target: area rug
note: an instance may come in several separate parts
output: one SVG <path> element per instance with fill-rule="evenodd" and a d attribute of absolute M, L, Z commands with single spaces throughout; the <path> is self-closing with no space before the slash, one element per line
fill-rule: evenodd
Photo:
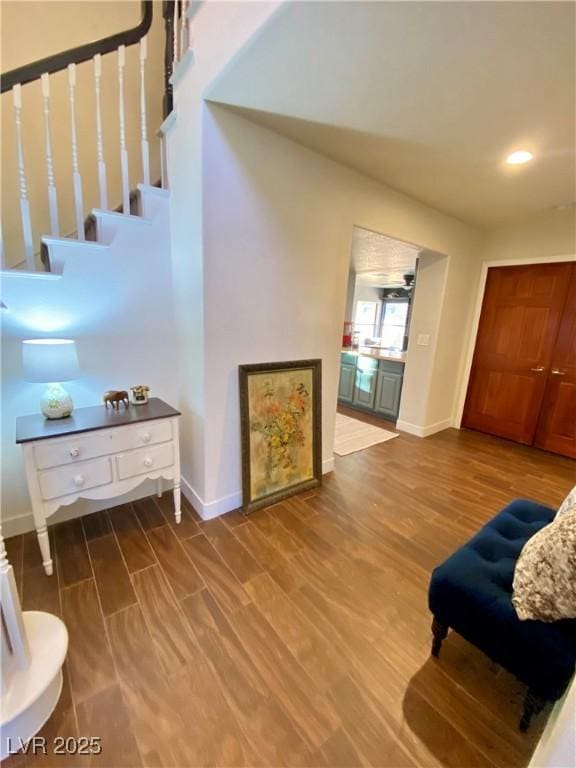
<path fill-rule="evenodd" d="M 398 434 L 337 413 L 336 416 L 335 443 L 334 450 L 336 454 L 343 456 L 398 437 Z"/>

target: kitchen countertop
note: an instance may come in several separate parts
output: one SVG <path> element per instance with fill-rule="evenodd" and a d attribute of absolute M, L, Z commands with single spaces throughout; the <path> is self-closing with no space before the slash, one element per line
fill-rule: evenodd
<path fill-rule="evenodd" d="M 358 356 L 374 358 L 380 360 L 384 360 L 405 363 L 406 359 L 406 352 L 395 351 L 372 347 L 360 347 L 356 349 L 348 348 L 343 348 L 341 352 Z"/>

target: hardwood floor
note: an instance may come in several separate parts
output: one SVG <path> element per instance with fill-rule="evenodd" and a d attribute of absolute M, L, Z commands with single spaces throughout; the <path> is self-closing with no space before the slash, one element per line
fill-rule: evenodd
<path fill-rule="evenodd" d="M 335 470 L 318 490 L 244 517 L 239 511 L 205 523 L 188 506 L 180 526 L 174 525 L 169 494 L 51 527 L 56 553 L 56 575 L 44 576 L 33 533 L 6 541 L 25 609 L 44 609 L 63 616 L 70 634 L 64 693 L 43 734 L 47 736 L 101 736 L 103 753 L 89 758 L 16 755 L 6 765 L 76 765 L 84 762 L 104 768 L 123 766 L 379 766 L 448 766 L 452 768 L 526 766 L 548 714 L 537 717 L 527 735 L 516 729 L 524 686 L 452 632 L 438 661 L 430 657 L 430 620 L 426 599 L 430 571 L 511 499 L 523 495 L 556 507 L 575 481 L 575 462 L 476 433 L 450 430 L 423 440 L 402 434 L 400 438 L 336 460 Z"/>

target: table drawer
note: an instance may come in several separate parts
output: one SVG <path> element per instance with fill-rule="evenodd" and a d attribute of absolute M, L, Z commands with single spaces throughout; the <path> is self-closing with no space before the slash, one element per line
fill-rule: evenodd
<path fill-rule="evenodd" d="M 41 470 L 53 467 L 80 462 L 109 454 L 114 451 L 113 435 L 111 431 L 81 433 L 75 438 L 64 440 L 49 440 L 34 445 L 33 450 L 36 467 Z"/>
<path fill-rule="evenodd" d="M 116 457 L 118 476 L 120 480 L 147 473 L 170 466 L 174 465 L 174 446 L 172 442 L 168 444 L 135 450 L 129 453 Z"/>
<path fill-rule="evenodd" d="M 80 493 L 84 490 L 107 484 L 112 482 L 112 470 L 110 458 L 103 458 L 95 461 L 83 462 L 77 465 L 61 467 L 41 472 L 38 475 L 42 498 L 47 500 L 75 493 Z"/>
<path fill-rule="evenodd" d="M 114 441 L 115 451 L 125 451 L 150 445 L 168 442 L 172 440 L 173 435 L 172 430 L 172 423 L 168 420 L 153 421 L 144 422 L 138 425 L 123 427 L 116 430 L 114 436 Z"/>

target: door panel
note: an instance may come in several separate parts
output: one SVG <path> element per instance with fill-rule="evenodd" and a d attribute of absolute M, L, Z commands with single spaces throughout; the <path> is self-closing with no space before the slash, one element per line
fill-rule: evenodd
<path fill-rule="evenodd" d="M 403 377 L 402 374 L 383 371 L 378 372 L 378 378 L 375 403 L 375 411 L 396 419 L 398 415 Z"/>
<path fill-rule="evenodd" d="M 355 389 L 353 403 L 373 410 L 374 405 L 377 377 L 377 369 L 369 370 L 361 370 L 359 367 L 356 371 Z"/>
<path fill-rule="evenodd" d="M 356 367 L 354 366 L 342 364 L 340 370 L 339 391 L 338 396 L 339 400 L 352 403 L 354 392 Z"/>
<path fill-rule="evenodd" d="M 464 426 L 528 444 L 533 443 L 546 388 L 547 379 L 567 293 L 572 264 L 542 264 L 525 267 L 506 267 L 489 269 L 483 306 L 463 421 Z"/>
<path fill-rule="evenodd" d="M 549 374 L 545 397 L 535 443 L 538 447 L 576 459 L 576 266 L 573 265 L 569 289 L 559 333 L 552 360 L 552 368 Z"/>

